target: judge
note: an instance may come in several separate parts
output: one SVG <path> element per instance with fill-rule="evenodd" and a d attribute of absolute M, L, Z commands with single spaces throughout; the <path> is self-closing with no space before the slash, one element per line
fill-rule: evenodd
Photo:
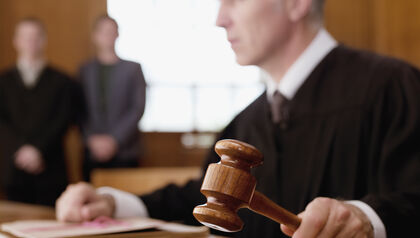
<path fill-rule="evenodd" d="M 48 65 L 45 57 L 46 33 L 43 23 L 35 18 L 25 18 L 17 24 L 13 41 L 17 54 L 17 62 L 15 66 L 7 70 L 0 75 L 0 135 L 1 181 L 9 200 L 53 206 L 56 200 L 67 184 L 66 171 L 63 148 L 63 138 L 70 123 L 70 92 L 71 84 L 68 76 Z"/>
<path fill-rule="evenodd" d="M 416 225 L 420 219 L 420 153 L 418 143 L 420 139 L 420 73 L 415 68 L 401 61 L 350 48 L 337 43 L 322 25 L 323 0 L 221 0 L 217 24 L 225 29 L 238 63 L 242 65 L 257 65 L 271 76 L 265 92 L 235 118 L 220 135 L 220 139 L 230 138 L 242 140 L 255 146 L 264 154 L 264 164 L 252 171 L 257 180 L 257 189 L 285 208 L 298 214 L 303 219 L 300 227 L 294 232 L 248 210 L 240 210 L 239 214 L 244 223 L 243 231 L 231 235 L 238 237 L 275 237 L 292 236 L 296 238 L 331 237 L 405 237 L 417 233 Z M 139 199 L 122 192 L 102 188 L 96 191 L 89 184 L 80 184 L 69 187 L 57 202 L 57 216 L 59 220 L 80 221 L 102 215 L 126 216 L 135 215 L 147 215 L 159 219 L 192 221 L 192 211 L 195 206 L 206 201 L 199 191 L 201 183 L 198 179 L 181 188 L 169 186 Z M 204 168 L 211 162 L 220 161 L 215 152 L 210 152 Z"/>

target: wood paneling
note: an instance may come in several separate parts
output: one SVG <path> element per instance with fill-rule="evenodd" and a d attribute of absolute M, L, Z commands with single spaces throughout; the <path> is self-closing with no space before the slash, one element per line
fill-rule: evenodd
<path fill-rule="evenodd" d="M 374 6 L 372 9 L 373 21 L 375 26 L 372 30 L 372 38 L 375 43 L 372 47 L 372 50 L 404 59 L 420 67 L 420 1 L 416 0 L 400 0 L 396 1 L 392 0 L 374 0 Z"/>
<path fill-rule="evenodd" d="M 325 12 L 325 25 L 332 35 L 341 42 L 357 48 L 367 49 L 382 54 L 389 55 L 403 59 L 415 65 L 420 66 L 420 1 L 416 0 L 401 0 L 397 1 L 391 0 L 342 0 L 338 1 L 332 0 L 327 0 Z"/>
<path fill-rule="evenodd" d="M 64 143 L 66 159 L 68 178 L 69 182 L 74 183 L 83 180 L 82 168 L 83 164 L 82 164 L 84 156 L 84 148 L 80 131 L 75 125 L 68 130 Z"/>
<path fill-rule="evenodd" d="M 0 68 L 4 68 L 15 63 L 15 53 L 12 46 L 12 38 L 16 22 L 23 17 L 32 16 L 40 18 L 46 25 L 48 33 L 48 38 L 47 55 L 50 62 L 60 68 L 70 73 L 76 73 L 81 62 L 92 56 L 93 50 L 90 39 L 90 32 L 92 23 L 97 16 L 106 13 L 106 0 L 73 0 L 69 1 L 65 0 L 0 0 Z"/>
<path fill-rule="evenodd" d="M 365 49 L 371 49 L 371 42 L 370 33 L 371 23 L 369 11 L 371 2 L 371 0 L 326 0 L 325 13 L 325 18 L 324 18 L 326 27 L 331 34 L 340 42 L 355 47 Z"/>
<path fill-rule="evenodd" d="M 184 133 L 172 132 L 144 132 L 146 133 L 141 133 L 142 155 L 139 159 L 140 167 L 201 167 L 210 148 L 202 147 L 196 147 L 188 148 L 183 145 L 182 140 Z M 68 133 L 65 141 L 67 150 L 67 162 L 69 174 L 69 180 L 72 182 L 82 181 L 82 173 L 83 145 L 80 138 L 80 133 L 77 128 L 71 128 Z M 207 136 L 216 135 L 212 134 L 206 133 Z M 92 176 L 92 182 L 94 179 Z M 112 174 L 113 172 L 108 173 Z"/>
<path fill-rule="evenodd" d="M 182 137 L 184 133 L 170 132 L 150 132 L 148 133 L 142 133 L 142 140 L 144 147 L 143 155 L 140 161 L 141 166 L 149 167 L 164 166 L 170 167 L 171 166 L 201 166 L 208 152 L 208 148 L 186 148 L 182 142 Z"/>
<path fill-rule="evenodd" d="M 325 19 L 326 27 L 339 41 L 354 47 L 372 50 L 380 53 L 387 54 L 402 58 L 416 65 L 420 65 L 420 13 L 420 0 L 339 0 L 326 0 Z M 19 19 L 26 16 L 35 16 L 41 18 L 46 24 L 48 29 L 49 41 L 47 52 L 50 61 L 61 68 L 72 73 L 76 72 L 80 62 L 92 55 L 93 51 L 90 41 L 90 31 L 92 22 L 98 15 L 106 12 L 106 0 L 73 0 L 69 1 L 63 0 L 0 0 L 0 69 L 14 63 L 15 55 L 11 42 L 14 26 Z"/>
<path fill-rule="evenodd" d="M 201 177 L 201 167 L 187 167 L 183 166 L 181 167 L 164 167 L 140 168 L 118 169 L 97 169 L 92 172 L 92 184 L 97 187 L 108 186 L 123 190 L 132 193 L 139 195 L 147 194 L 167 185 L 173 183 L 181 186 L 191 179 L 195 179 Z"/>

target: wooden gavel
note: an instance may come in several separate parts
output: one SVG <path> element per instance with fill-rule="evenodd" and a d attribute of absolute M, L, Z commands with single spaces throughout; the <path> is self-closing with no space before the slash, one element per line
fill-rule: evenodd
<path fill-rule="evenodd" d="M 202 184 L 201 191 L 207 198 L 207 203 L 194 208 L 193 213 L 194 217 L 204 225 L 219 230 L 227 232 L 234 232 L 239 231 L 243 228 L 243 223 L 237 214 L 237 210 L 241 208 L 247 208 L 286 226 L 294 231 L 300 226 L 301 219 L 294 214 L 281 207 L 262 194 L 255 190 L 256 184 L 256 179 L 250 174 L 250 168 L 260 165 L 263 161 L 263 155 L 253 146 L 243 142 L 231 139 L 218 141 L 215 146 L 215 151 L 221 158 L 221 162 L 215 163 L 209 165 Z"/>

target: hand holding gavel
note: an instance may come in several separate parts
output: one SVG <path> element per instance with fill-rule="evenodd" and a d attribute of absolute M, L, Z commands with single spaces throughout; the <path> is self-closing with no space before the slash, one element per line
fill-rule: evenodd
<path fill-rule="evenodd" d="M 198 221 L 205 225 L 222 231 L 235 232 L 242 229 L 243 223 L 237 214 L 237 210 L 241 208 L 248 208 L 253 211 L 269 218 L 281 224 L 285 225 L 289 228 L 294 231 L 300 226 L 301 219 L 292 213 L 279 206 L 262 194 L 255 190 L 256 184 L 256 179 L 250 174 L 250 168 L 257 166 L 262 164 L 263 156 L 256 148 L 246 143 L 235 140 L 222 140 L 217 142 L 215 148 L 216 152 L 221 158 L 221 162 L 216 164 L 210 164 L 208 168 L 200 191 L 206 196 L 207 200 L 206 204 L 198 206 L 194 209 L 193 214 Z"/>

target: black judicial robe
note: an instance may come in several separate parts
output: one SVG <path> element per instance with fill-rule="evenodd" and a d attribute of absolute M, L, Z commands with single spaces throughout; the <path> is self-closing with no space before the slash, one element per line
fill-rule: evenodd
<path fill-rule="evenodd" d="M 284 129 L 271 123 L 269 106 L 265 92 L 236 117 L 221 134 L 220 139 L 230 138 L 242 140 L 255 146 L 264 153 L 264 164 L 252 170 L 257 179 L 257 189 L 278 204 L 295 213 L 303 211 L 306 205 L 315 198 L 321 196 L 347 200 L 362 200 L 371 206 L 377 213 L 385 224 L 388 237 L 410 237 L 410 234 L 418 234 L 417 227 L 420 223 L 420 73 L 412 67 L 400 61 L 350 49 L 341 45 L 329 53 L 306 80 L 289 104 L 289 118 Z M 192 211 L 195 206 L 205 202 L 205 198 L 199 193 L 202 180 L 190 182 L 182 188 L 172 185 L 142 197 L 152 217 L 170 220 L 183 220 L 188 223 L 193 223 Z M 223 234 L 238 237 L 282 237 L 279 225 L 269 219 L 242 208 L 239 213 L 244 223 L 243 231 L 232 234 Z M 204 167 L 209 163 L 220 161 L 216 153 L 211 152 Z"/>
<path fill-rule="evenodd" d="M 25 202 L 49 205 L 53 206 L 56 199 L 65 188 L 67 181 L 66 171 L 63 148 L 63 138 L 71 120 L 70 97 L 72 85 L 68 76 L 50 67 L 46 67 L 40 75 L 37 85 L 32 90 L 25 87 L 17 69 L 13 68 L 3 73 L 0 77 L 0 143 L 1 181 L 6 190 L 9 199 Z M 45 171 L 38 175 L 31 175 L 17 168 L 14 164 L 14 154 L 23 144 L 31 144 L 41 151 L 45 164 Z"/>

